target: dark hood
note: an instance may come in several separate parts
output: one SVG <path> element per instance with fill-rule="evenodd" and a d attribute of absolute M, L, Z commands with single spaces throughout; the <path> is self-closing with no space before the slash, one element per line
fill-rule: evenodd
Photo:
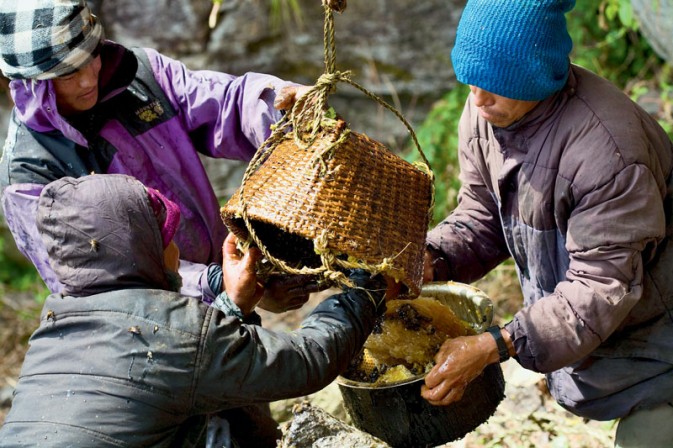
<path fill-rule="evenodd" d="M 61 293 L 74 296 L 86 296 L 111 290 L 130 288 L 146 288 L 169 289 L 169 283 L 164 269 L 162 240 L 158 222 L 151 208 L 145 187 L 132 177 L 123 175 L 92 175 L 79 178 L 66 177 L 48 184 L 42 191 L 38 204 L 37 225 L 48 253 L 50 264 L 64 288 Z"/>

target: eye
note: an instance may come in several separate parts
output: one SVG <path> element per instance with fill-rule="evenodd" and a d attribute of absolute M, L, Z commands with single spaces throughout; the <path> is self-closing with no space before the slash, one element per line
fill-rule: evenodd
<path fill-rule="evenodd" d="M 75 71 L 58 77 L 56 79 L 60 81 L 66 81 L 71 80 L 77 75 L 78 71 Z"/>

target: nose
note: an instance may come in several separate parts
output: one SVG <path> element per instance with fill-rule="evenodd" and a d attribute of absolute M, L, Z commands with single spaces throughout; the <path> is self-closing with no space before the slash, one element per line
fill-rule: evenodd
<path fill-rule="evenodd" d="M 97 69 L 96 64 L 91 63 L 81 69 L 77 74 L 77 83 L 81 89 L 89 89 L 97 85 L 98 81 L 98 76 L 99 72 Z"/>
<path fill-rule="evenodd" d="M 91 69 L 82 70 L 81 75 L 79 78 L 79 83 L 80 87 L 85 88 L 89 88 L 94 86 L 97 82 L 97 75 L 95 75 Z"/>
<path fill-rule="evenodd" d="M 489 92 L 480 88 L 474 86 L 470 86 L 471 91 L 473 95 L 474 101 L 475 106 L 478 107 L 489 106 L 493 105 L 494 101 L 493 95 Z"/>

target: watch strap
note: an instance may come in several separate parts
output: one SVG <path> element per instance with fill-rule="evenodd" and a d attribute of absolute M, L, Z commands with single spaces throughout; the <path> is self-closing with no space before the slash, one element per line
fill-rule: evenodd
<path fill-rule="evenodd" d="M 492 335 L 495 340 L 497 347 L 499 355 L 499 361 L 503 362 L 509 359 L 510 357 L 509 351 L 507 347 L 506 343 L 502 335 L 500 327 L 496 326 L 487 327 L 487 331 Z"/>

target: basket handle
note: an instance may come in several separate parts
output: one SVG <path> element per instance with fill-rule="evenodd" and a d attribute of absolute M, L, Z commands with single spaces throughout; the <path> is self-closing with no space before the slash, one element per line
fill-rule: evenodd
<path fill-rule="evenodd" d="M 296 101 L 290 113 L 284 117 L 296 131 L 301 130 L 309 131 L 309 144 L 315 139 L 320 129 L 323 117 L 328 109 L 327 102 L 328 96 L 336 91 L 337 82 L 343 82 L 351 85 L 379 104 L 393 113 L 406 127 L 423 162 L 416 165 L 434 180 L 434 174 L 412 127 L 399 111 L 383 99 L 352 80 L 350 71 L 336 71 L 336 49 L 333 10 L 341 12 L 346 8 L 346 0 L 323 0 L 323 6 L 325 15 L 324 26 L 324 54 L 325 72 L 319 78 L 313 87 L 304 95 Z"/>
<path fill-rule="evenodd" d="M 382 106 L 392 112 L 406 127 L 423 162 L 413 164 L 430 177 L 434 186 L 434 175 L 429 162 L 419 143 L 415 132 L 410 124 L 399 111 L 383 99 L 352 80 L 350 71 L 339 71 L 335 70 L 336 62 L 336 49 L 333 10 L 341 12 L 346 8 L 346 0 L 322 0 L 325 17 L 324 24 L 324 55 L 325 71 L 305 94 L 296 100 L 290 112 L 282 117 L 272 128 L 272 133 L 255 154 L 249 164 L 244 175 L 243 182 L 268 158 L 278 142 L 286 138 L 290 129 L 298 147 L 308 147 L 314 142 L 324 123 L 329 108 L 327 104 L 328 97 L 336 91 L 336 83 L 341 82 L 348 83 Z M 434 206 L 434 192 L 433 190 L 430 211 Z"/>
<path fill-rule="evenodd" d="M 324 28 L 324 51 L 325 73 L 320 76 L 315 85 L 296 101 L 289 113 L 285 115 L 273 126 L 271 135 L 259 148 L 246 169 L 238 192 L 241 205 L 241 216 L 245 223 L 251 238 L 269 261 L 286 272 L 303 275 L 322 275 L 336 284 L 352 286 L 349 281 L 342 272 L 333 270 L 331 266 L 338 265 L 345 268 L 373 268 L 362 264 L 337 259 L 327 248 L 326 235 L 322 234 L 314 242 L 323 262 L 321 267 L 296 269 L 270 254 L 255 232 L 247 212 L 247 206 L 243 193 L 248 179 L 268 158 L 278 144 L 287 137 L 290 130 L 298 147 L 310 147 L 317 137 L 327 116 L 327 99 L 330 94 L 334 93 L 338 82 L 348 83 L 393 113 L 406 127 L 423 162 L 413 164 L 430 177 L 432 189 L 431 202 L 427 213 L 431 216 L 434 205 L 434 174 L 411 125 L 395 108 L 379 97 L 352 80 L 350 71 L 336 71 L 336 50 L 333 11 L 342 12 L 346 7 L 346 0 L 322 0 L 325 15 Z M 390 260 L 385 260 L 377 268 L 382 270 Z M 343 132 L 349 132 L 346 128 Z"/>

